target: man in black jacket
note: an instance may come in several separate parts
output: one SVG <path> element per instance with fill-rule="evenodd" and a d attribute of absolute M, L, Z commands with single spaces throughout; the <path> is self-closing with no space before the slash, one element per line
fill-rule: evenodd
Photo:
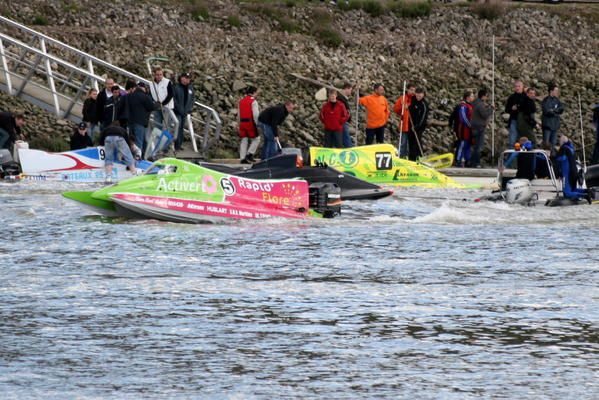
<path fill-rule="evenodd" d="M 179 126 L 177 136 L 175 142 L 175 150 L 179 151 L 181 149 L 184 137 L 184 126 L 187 115 L 191 113 L 195 99 L 194 89 L 191 83 L 191 77 L 189 73 L 184 73 L 180 75 L 178 83 L 175 86 L 173 90 L 174 106 L 173 110 L 179 122 Z"/>
<path fill-rule="evenodd" d="M 143 82 L 139 82 L 137 88 L 129 94 L 126 97 L 129 113 L 128 125 L 130 134 L 134 137 L 135 144 L 142 152 L 144 154 L 146 145 L 145 136 L 151 112 L 160 109 L 160 103 L 155 103 L 147 92 L 147 88 Z"/>
<path fill-rule="evenodd" d="M 10 112 L 0 112 L 0 148 L 10 148 L 15 141 L 22 139 L 21 134 L 22 136 L 21 128 L 25 123 L 25 119 L 23 114 L 14 114 Z"/>
<path fill-rule="evenodd" d="M 264 144 L 262 150 L 262 160 L 275 156 L 278 152 L 278 147 L 280 147 L 278 126 L 282 124 L 286 118 L 288 114 L 294 110 L 295 105 L 292 101 L 287 101 L 283 104 L 281 104 L 267 108 L 261 112 L 258 119 L 260 123 L 264 140 Z"/>
<path fill-rule="evenodd" d="M 116 153 L 120 154 L 128 167 L 132 174 L 136 174 L 137 168 L 136 170 L 135 161 L 130 149 L 128 141 L 128 134 L 126 130 L 119 126 L 118 120 L 114 120 L 111 125 L 102 131 L 100 139 L 100 144 L 104 146 L 105 154 L 105 181 L 108 183 L 112 182 L 112 171 Z"/>
<path fill-rule="evenodd" d="M 409 160 L 416 161 L 418 157 L 422 157 L 422 135 L 426 127 L 429 111 L 429 107 L 425 99 L 425 92 L 423 88 L 416 88 L 414 97 L 409 107 L 408 107 L 410 123 L 410 129 L 408 137 L 408 145 L 409 149 L 408 156 Z"/>
<path fill-rule="evenodd" d="M 87 133 L 88 128 L 86 122 L 80 122 L 78 126 L 74 128 L 73 133 L 70 139 L 70 150 L 74 150 L 83 149 L 89 147 L 93 147 L 93 144 L 91 138 Z"/>
<path fill-rule="evenodd" d="M 520 80 L 516 80 L 514 83 L 514 93 L 508 97 L 505 108 L 505 113 L 509 113 L 508 127 L 509 131 L 508 144 L 508 148 L 512 149 L 516 141 L 523 135 L 518 132 L 517 125 L 517 121 L 520 105 L 526 98 L 526 94 L 524 92 L 524 83 Z"/>
<path fill-rule="evenodd" d="M 517 117 L 517 127 L 518 133 L 522 136 L 527 136 L 532 143 L 535 144 L 535 139 L 533 130 L 541 127 L 535 119 L 536 107 L 535 101 L 536 99 L 536 89 L 531 87 L 526 90 L 526 96 L 520 104 Z"/>
<path fill-rule="evenodd" d="M 343 144 L 343 148 L 349 148 L 354 146 L 353 141 L 350 135 L 349 128 L 351 121 L 351 111 L 349 101 L 350 96 L 351 98 L 353 88 L 350 83 L 345 83 L 342 88 L 338 93 L 338 100 L 344 104 L 349 115 L 349 119 L 344 123 L 342 136 Z"/>
<path fill-rule="evenodd" d="M 114 80 L 108 77 L 105 81 L 105 87 L 98 95 L 96 99 L 96 113 L 97 123 L 100 123 L 100 130 L 102 130 L 108 126 L 111 123 L 109 122 L 104 126 L 103 120 L 104 112 L 107 100 L 112 97 L 112 86 L 114 86 Z"/>

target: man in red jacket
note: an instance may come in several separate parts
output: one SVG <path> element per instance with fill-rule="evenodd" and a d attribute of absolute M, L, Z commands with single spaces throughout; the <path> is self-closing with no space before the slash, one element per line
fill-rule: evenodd
<path fill-rule="evenodd" d="M 330 148 L 343 148 L 343 138 L 342 134 L 343 130 L 343 126 L 349 118 L 349 114 L 343 102 L 337 100 L 337 91 L 331 88 L 328 92 L 328 101 L 323 106 L 320 113 L 320 119 L 324 126 L 325 136 L 325 147 Z"/>

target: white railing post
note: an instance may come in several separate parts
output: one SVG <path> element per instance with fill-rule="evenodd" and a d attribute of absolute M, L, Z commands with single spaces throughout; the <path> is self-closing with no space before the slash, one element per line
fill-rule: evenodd
<path fill-rule="evenodd" d="M 95 75 L 94 72 L 93 63 L 91 58 L 87 57 L 88 71 L 89 71 L 91 75 Z M 92 79 L 92 87 L 97 91 L 99 91 L 98 83 L 96 79 Z"/>
<path fill-rule="evenodd" d="M 190 113 L 186 117 L 187 124 L 190 135 L 190 137 L 194 151 L 194 152 L 198 152 L 195 133 Z"/>
<path fill-rule="evenodd" d="M 47 74 L 48 79 L 48 83 L 50 87 L 52 95 L 55 108 L 55 112 L 57 116 L 60 116 L 60 106 L 58 98 L 56 91 L 50 60 L 47 56 L 48 56 L 44 38 L 42 37 L 40 40 L 40 47 L 43 54 L 44 54 Z"/>
<path fill-rule="evenodd" d="M 2 60 L 2 67 L 4 71 L 5 79 L 9 95 L 13 95 L 12 84 L 11 79 L 8 68 L 8 64 L 6 58 L 4 47 L 2 40 L 0 38 L 0 56 Z"/>

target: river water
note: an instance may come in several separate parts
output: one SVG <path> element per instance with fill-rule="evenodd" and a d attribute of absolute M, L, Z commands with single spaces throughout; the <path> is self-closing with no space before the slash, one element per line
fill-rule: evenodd
<path fill-rule="evenodd" d="M 560 209 L 462 201 L 476 197 L 482 192 L 400 189 L 394 197 L 374 202 L 346 202 L 343 216 L 334 220 L 249 222 L 199 226 L 148 221 L 127 221 L 94 216 L 59 195 L 70 186 L 40 182 L 0 183 L 0 218 L 5 239 L 0 244 L 0 397 L 4 399 L 126 398 L 139 399 L 276 399 L 280 398 L 377 399 L 586 399 L 599 398 L 599 206 L 581 206 Z"/>

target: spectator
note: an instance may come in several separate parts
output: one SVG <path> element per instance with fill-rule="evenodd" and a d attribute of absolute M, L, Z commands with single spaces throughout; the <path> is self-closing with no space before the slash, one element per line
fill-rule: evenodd
<path fill-rule="evenodd" d="M 123 97 L 121 97 L 121 88 L 117 85 L 112 85 L 111 90 L 112 96 L 107 99 L 104 105 L 104 108 L 101 119 L 101 126 L 107 127 L 110 126 L 113 121 L 117 120 L 125 125 L 128 119 L 127 115 L 127 107 Z"/>
<path fill-rule="evenodd" d="M 417 88 L 414 93 L 414 97 L 410 99 L 410 105 L 408 108 L 408 114 L 410 126 L 410 131 L 408 136 L 409 156 L 409 160 L 416 161 L 419 157 L 423 156 L 422 151 L 422 136 L 426 127 L 429 111 L 429 107 L 425 99 L 425 92 L 423 88 Z"/>
<path fill-rule="evenodd" d="M 191 83 L 191 75 L 188 73 L 184 73 L 179 76 L 179 79 L 173 90 L 174 94 L 173 98 L 174 100 L 174 111 L 179 123 L 178 133 L 175 142 L 175 150 L 177 151 L 181 150 L 184 139 L 184 127 L 187 116 L 191 113 L 195 99 L 195 95 L 193 86 Z"/>
<path fill-rule="evenodd" d="M 156 102 L 160 102 L 162 106 L 173 110 L 174 104 L 173 98 L 174 94 L 173 85 L 169 80 L 164 78 L 164 72 L 162 68 L 158 67 L 154 69 L 154 79 L 151 83 L 150 90 L 152 97 Z M 163 120 L 163 114 L 161 110 L 154 113 L 154 120 L 157 125 L 162 126 Z"/>
<path fill-rule="evenodd" d="M 93 142 L 97 121 L 97 104 L 98 91 L 92 88 L 88 91 L 86 100 L 84 102 L 82 110 L 82 116 L 83 121 L 87 123 L 87 133 L 90 138 Z"/>
<path fill-rule="evenodd" d="M 481 168 L 480 158 L 481 160 L 481 153 L 485 144 L 485 130 L 488 123 L 493 114 L 493 106 L 487 103 L 489 96 L 487 89 L 482 89 L 478 91 L 478 95 L 472 106 L 473 107 L 472 114 L 472 138 L 473 148 L 471 160 L 471 166 L 477 168 Z"/>
<path fill-rule="evenodd" d="M 535 143 L 533 131 L 535 127 L 540 127 L 535 118 L 536 108 L 535 100 L 536 98 L 536 91 L 533 87 L 526 89 L 526 97 L 521 102 L 519 108 L 517 119 L 517 130 L 520 135 L 529 137 L 534 146 Z"/>
<path fill-rule="evenodd" d="M 459 142 L 456 151 L 456 165 L 462 167 L 469 166 L 470 162 L 471 138 L 472 140 L 471 122 L 473 109 L 471 104 L 474 99 L 474 94 L 470 90 L 463 93 L 463 100 L 460 104 L 458 114 L 458 123 L 457 133 Z"/>
<path fill-rule="evenodd" d="M 542 118 L 543 142 L 550 144 L 552 149 L 554 149 L 557 143 L 557 135 L 560 125 L 560 115 L 564 112 L 565 108 L 563 104 L 559 99 L 559 88 L 554 84 L 550 84 L 548 89 L 550 93 L 543 100 L 541 104 L 542 112 Z"/>
<path fill-rule="evenodd" d="M 127 79 L 126 83 L 125 84 L 125 93 L 121 93 L 121 95 L 127 95 L 133 92 L 136 87 L 137 86 L 135 81 L 132 79 Z"/>
<path fill-rule="evenodd" d="M 114 80 L 111 78 L 106 78 L 105 83 L 105 87 L 98 95 L 96 101 L 96 115 L 97 121 L 100 125 L 100 130 L 102 130 L 109 126 L 111 121 L 104 120 L 104 116 L 106 105 L 107 100 L 112 97 L 112 91 L 111 89 L 114 84 Z"/>
<path fill-rule="evenodd" d="M 408 136 L 410 129 L 410 119 L 408 110 L 415 93 L 416 87 L 415 85 L 411 83 L 407 85 L 405 94 L 398 98 L 394 106 L 394 112 L 399 116 L 400 122 L 398 127 L 398 131 L 401 132 L 401 141 L 399 151 L 399 156 L 404 157 L 408 156 Z"/>
<path fill-rule="evenodd" d="M 139 82 L 136 87 L 126 98 L 128 104 L 129 114 L 129 132 L 134 138 L 135 145 L 145 153 L 146 141 L 146 132 L 148 125 L 151 112 L 160 108 L 160 104 L 152 102 L 152 99 L 147 92 L 147 87 L 143 82 Z"/>
<path fill-rule="evenodd" d="M 322 107 L 320 113 L 320 119 L 324 126 L 325 138 L 325 147 L 330 148 L 343 148 L 343 127 L 349 117 L 347 110 L 343 102 L 337 100 L 338 91 L 334 89 L 330 89 L 328 92 L 328 100 Z"/>
<path fill-rule="evenodd" d="M 591 164 L 598 164 L 599 162 L 599 103 L 598 103 L 594 105 L 592 121 L 595 125 L 596 133 L 595 140 L 595 144 L 591 160 Z"/>
<path fill-rule="evenodd" d="M 360 98 L 359 104 L 366 108 L 366 121 L 367 125 L 366 130 L 366 145 L 373 144 L 375 137 L 377 143 L 384 143 L 384 136 L 385 126 L 389 118 L 390 113 L 387 99 L 384 96 L 385 90 L 383 85 L 379 83 L 374 85 L 374 93 Z"/>
<path fill-rule="evenodd" d="M 128 134 L 126 130 L 119 126 L 118 120 L 114 120 L 111 125 L 102 131 L 100 139 L 100 144 L 105 146 L 105 181 L 108 183 L 112 182 L 112 174 L 113 164 L 115 160 L 115 153 L 120 153 L 132 174 L 136 174 L 135 162 L 127 141 L 128 139 Z"/>
<path fill-rule="evenodd" d="M 283 104 L 281 104 L 267 108 L 260 113 L 258 118 L 264 138 L 264 143 L 262 151 L 262 160 L 267 159 L 276 155 L 280 146 L 278 126 L 282 124 L 289 113 L 293 112 L 295 105 L 292 101 L 287 101 Z"/>
<path fill-rule="evenodd" d="M 10 112 L 0 112 L 0 148 L 5 148 L 10 149 L 15 141 L 24 139 L 21 129 L 25 124 L 25 119 L 24 115 L 20 113 L 14 114 Z"/>
<path fill-rule="evenodd" d="M 74 128 L 73 133 L 70 139 L 70 150 L 76 150 L 94 146 L 91 139 L 87 132 L 88 127 L 86 122 L 81 122 Z"/>
<path fill-rule="evenodd" d="M 517 140 L 521 136 L 518 131 L 517 126 L 517 120 L 519 112 L 520 104 L 526 99 L 526 95 L 524 92 L 524 83 L 520 80 L 516 80 L 514 83 L 514 93 L 508 97 L 505 108 L 505 113 L 509 113 L 508 127 L 509 131 L 508 144 L 508 148 L 512 148 Z"/>
<path fill-rule="evenodd" d="M 239 101 L 238 109 L 240 145 L 240 162 L 243 164 L 248 164 L 255 161 L 254 157 L 260 142 L 260 138 L 257 128 L 259 124 L 258 118 L 260 113 L 258 103 L 256 99 L 259 93 L 259 89 L 255 87 L 251 86 L 246 89 L 246 96 Z M 248 141 L 251 141 L 250 145 L 248 151 Z"/>
<path fill-rule="evenodd" d="M 342 88 L 342 89 L 337 95 L 338 100 L 343 103 L 348 113 L 349 117 L 347 121 L 343 125 L 343 148 L 350 148 L 354 146 L 353 140 L 350 135 L 349 126 L 351 122 L 351 109 L 349 101 L 352 95 L 353 86 L 349 83 L 345 83 Z"/>

